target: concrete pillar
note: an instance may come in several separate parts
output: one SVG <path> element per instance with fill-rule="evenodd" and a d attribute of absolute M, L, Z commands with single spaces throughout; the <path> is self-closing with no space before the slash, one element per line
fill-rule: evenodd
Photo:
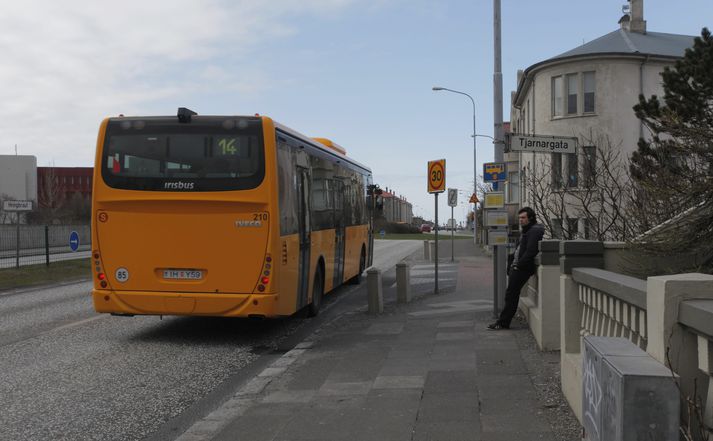
<path fill-rule="evenodd" d="M 410 268 L 409 264 L 401 262 L 396 265 L 397 291 L 397 303 L 409 303 L 411 299 L 410 274 Z"/>
<path fill-rule="evenodd" d="M 647 352 L 660 362 L 668 365 L 666 358 L 666 350 L 680 338 L 683 331 L 678 322 L 679 305 L 681 301 L 691 299 L 713 299 L 713 275 L 693 273 L 666 276 L 648 277 L 647 282 L 647 331 L 648 339 Z M 677 355 L 672 352 L 671 356 L 672 360 Z"/>
<path fill-rule="evenodd" d="M 423 241 L 424 249 L 424 260 L 430 261 L 430 247 L 428 239 Z"/>
<path fill-rule="evenodd" d="M 435 247 L 435 241 L 431 241 L 429 242 L 430 254 L 430 259 L 428 260 L 435 261 L 436 252 Z"/>
<path fill-rule="evenodd" d="M 367 271 L 368 308 L 368 314 L 379 314 L 383 313 L 383 299 L 382 282 L 381 271 L 374 267 L 370 267 Z"/>
<path fill-rule="evenodd" d="M 572 269 L 580 267 L 603 268 L 603 254 L 604 250 L 602 242 L 580 240 L 560 241 L 559 255 L 560 273 L 559 282 L 560 320 L 561 380 L 562 391 L 578 419 L 582 423 L 582 359 L 581 350 L 582 330 L 581 325 L 583 306 L 579 299 L 578 285 L 572 278 Z"/>
<path fill-rule="evenodd" d="M 537 283 L 537 305 L 530 315 L 529 319 L 530 327 L 541 350 L 560 350 L 560 293 L 559 240 L 543 240 L 539 244 Z"/>

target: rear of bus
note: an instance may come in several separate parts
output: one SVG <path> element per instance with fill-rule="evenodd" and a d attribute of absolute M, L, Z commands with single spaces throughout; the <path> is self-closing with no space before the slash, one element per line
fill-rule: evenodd
<path fill-rule="evenodd" d="M 274 147 L 274 127 L 270 118 L 201 116 L 185 111 L 177 117 L 119 117 L 104 120 L 99 131 L 94 175 L 92 231 L 94 288 L 92 294 L 96 311 L 121 315 L 139 315 L 278 316 L 293 313 L 294 305 L 281 304 L 277 292 L 277 275 L 273 260 L 279 240 L 279 227 L 272 217 L 277 208 Z"/>

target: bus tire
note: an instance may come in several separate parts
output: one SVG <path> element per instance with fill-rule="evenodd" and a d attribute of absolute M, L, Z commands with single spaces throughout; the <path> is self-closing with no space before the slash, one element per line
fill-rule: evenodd
<path fill-rule="evenodd" d="M 313 285 L 312 302 L 308 306 L 307 313 L 308 317 L 314 317 L 318 315 L 322 303 L 324 291 L 324 279 L 322 275 L 322 271 L 321 266 L 318 266 L 315 276 Z"/>

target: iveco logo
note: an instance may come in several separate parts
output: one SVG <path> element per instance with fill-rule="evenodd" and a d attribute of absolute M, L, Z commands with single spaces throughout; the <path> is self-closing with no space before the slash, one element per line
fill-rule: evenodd
<path fill-rule="evenodd" d="M 238 220 L 236 221 L 235 222 L 235 226 L 240 228 L 241 227 L 261 227 L 262 225 L 262 221 L 256 220 Z"/>
<path fill-rule="evenodd" d="M 178 181 L 179 182 L 168 182 L 164 183 L 164 189 L 189 190 L 195 189 L 194 188 L 194 183 L 190 182 L 190 183 Z"/>

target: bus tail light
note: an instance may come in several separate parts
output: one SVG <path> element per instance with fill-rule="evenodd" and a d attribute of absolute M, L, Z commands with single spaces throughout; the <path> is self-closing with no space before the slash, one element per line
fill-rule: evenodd
<path fill-rule="evenodd" d="M 258 280 L 258 283 L 256 288 L 258 292 L 262 293 L 265 292 L 268 287 L 270 282 L 270 278 L 272 267 L 272 260 L 273 262 L 272 256 L 268 254 L 265 258 L 261 274 Z"/>
<path fill-rule="evenodd" d="M 108 284 L 106 275 L 103 271 L 101 263 L 100 254 L 98 250 L 94 250 L 92 253 L 93 262 L 93 266 L 95 270 L 98 281 L 101 288 L 107 288 Z"/>

